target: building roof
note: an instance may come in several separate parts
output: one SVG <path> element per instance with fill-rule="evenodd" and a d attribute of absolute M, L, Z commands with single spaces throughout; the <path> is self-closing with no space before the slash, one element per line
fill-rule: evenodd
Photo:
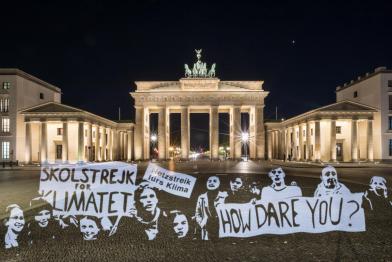
<path fill-rule="evenodd" d="M 266 122 L 267 125 L 270 126 L 286 125 L 294 123 L 303 121 L 307 119 L 316 119 L 324 117 L 329 117 L 340 116 L 344 117 L 349 116 L 356 116 L 369 117 L 373 115 L 373 113 L 377 112 L 376 108 L 363 104 L 355 102 L 348 100 L 344 100 L 339 102 L 338 102 L 321 107 L 308 111 L 304 113 L 285 120 L 279 123 L 275 122 L 277 121 L 271 122 Z"/>
<path fill-rule="evenodd" d="M 382 66 L 374 69 L 374 72 L 370 73 L 366 73 L 365 76 L 358 76 L 357 80 L 352 80 L 348 83 L 344 83 L 344 85 L 342 86 L 337 86 L 335 92 L 339 92 L 356 84 L 363 81 L 368 79 L 379 74 L 384 73 L 392 73 L 392 70 L 385 68 L 387 67 Z"/>
<path fill-rule="evenodd" d="M 49 102 L 27 108 L 18 112 L 27 117 L 53 117 L 62 118 L 66 117 L 77 118 L 82 118 L 89 121 L 94 122 L 99 122 L 104 123 L 108 125 L 117 127 L 117 126 L 126 124 L 133 125 L 130 121 L 126 123 L 118 123 L 109 119 L 102 117 L 81 109 L 67 105 L 55 102 Z"/>
<path fill-rule="evenodd" d="M 42 80 L 19 69 L 15 68 L 0 68 L 0 75 L 16 75 L 24 78 L 29 80 L 46 87 L 47 88 L 58 93 L 61 93 L 61 89 L 60 88 Z"/>

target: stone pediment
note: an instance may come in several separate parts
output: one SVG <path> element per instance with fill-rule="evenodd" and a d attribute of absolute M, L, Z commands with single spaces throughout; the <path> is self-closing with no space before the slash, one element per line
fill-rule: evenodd
<path fill-rule="evenodd" d="M 48 102 L 50 103 L 47 103 L 32 107 L 22 110 L 21 113 L 62 113 L 60 112 L 68 113 L 72 113 L 83 112 L 82 110 L 69 106 L 66 105 L 53 102 Z"/>
<path fill-rule="evenodd" d="M 339 102 L 329 105 L 325 106 L 315 110 L 315 111 L 322 112 L 341 111 L 362 111 L 360 112 L 366 111 L 375 112 L 377 111 L 375 108 L 362 104 L 346 100 L 347 101 L 343 101 Z"/>

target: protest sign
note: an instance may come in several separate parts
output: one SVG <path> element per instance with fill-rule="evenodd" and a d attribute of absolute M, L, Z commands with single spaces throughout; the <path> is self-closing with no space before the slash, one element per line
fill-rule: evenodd
<path fill-rule="evenodd" d="M 40 183 L 39 191 L 52 206 L 54 215 L 88 215 L 100 217 L 105 216 L 126 216 L 130 209 L 134 207 L 133 193 L 135 189 L 135 183 L 138 166 L 120 162 L 108 162 L 106 163 L 101 163 L 74 165 L 46 165 L 41 168 Z"/>
<path fill-rule="evenodd" d="M 236 204 L 222 204 L 217 207 L 217 212 L 219 219 L 219 237 L 249 237 L 267 234 L 286 234 L 299 232 L 318 233 L 333 231 L 341 231 L 356 232 L 365 231 L 365 224 L 364 211 L 362 207 L 362 193 L 354 193 L 356 194 L 337 195 L 321 198 L 297 197 L 271 201 L 257 201 L 256 203 Z"/>
<path fill-rule="evenodd" d="M 147 181 L 152 185 L 157 188 L 165 191 L 171 194 L 183 197 L 190 198 L 193 189 L 196 181 L 196 178 L 189 175 L 184 174 L 171 171 L 165 169 L 153 164 L 149 164 L 144 176 L 143 179 Z"/>

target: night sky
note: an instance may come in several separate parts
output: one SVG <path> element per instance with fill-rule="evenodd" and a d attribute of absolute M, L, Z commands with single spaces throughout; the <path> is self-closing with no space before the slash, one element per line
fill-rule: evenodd
<path fill-rule="evenodd" d="M 118 119 L 118 107 L 121 107 L 122 119 L 134 119 L 131 97 L 127 94 L 135 89 L 134 80 L 177 80 L 183 76 L 183 63 L 195 63 L 195 48 L 203 48 L 202 60 L 209 64 L 217 62 L 217 77 L 223 80 L 265 80 L 264 89 L 271 92 L 266 101 L 265 118 L 275 118 L 275 107 L 278 106 L 278 117 L 289 117 L 335 101 L 335 87 L 373 70 L 379 66 L 392 67 L 392 1 L 345 1 L 332 5 L 325 1 L 313 1 L 308 3 L 275 1 L 268 2 L 256 1 L 224 1 L 220 2 L 204 1 L 167 1 L 151 0 L 123 3 L 90 1 L 68 2 L 60 4 L 49 1 L 23 3 L 19 1 L 9 1 L 1 4 L 0 67 L 16 67 L 59 87 L 63 90 L 62 102 L 113 119 Z"/>

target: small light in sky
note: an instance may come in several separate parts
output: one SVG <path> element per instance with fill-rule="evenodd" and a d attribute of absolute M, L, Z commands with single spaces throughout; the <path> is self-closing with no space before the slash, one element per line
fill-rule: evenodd
<path fill-rule="evenodd" d="M 291 41 L 293 45 L 297 42 L 294 40 Z"/>

